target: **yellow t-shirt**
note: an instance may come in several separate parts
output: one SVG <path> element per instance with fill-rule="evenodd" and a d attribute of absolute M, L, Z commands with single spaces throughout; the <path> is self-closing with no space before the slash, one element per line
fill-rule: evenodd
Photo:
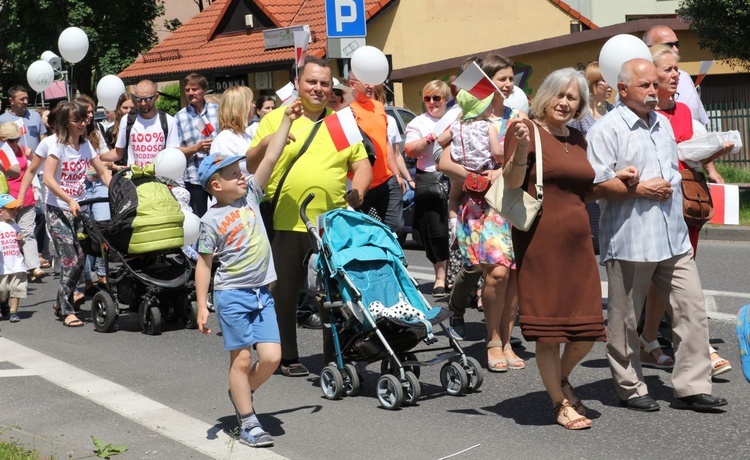
<path fill-rule="evenodd" d="M 314 224 L 319 215 L 332 209 L 345 207 L 346 174 L 350 164 L 368 158 L 362 142 L 338 152 L 325 125 L 322 121 L 317 134 L 306 151 L 293 166 L 283 185 L 275 211 L 273 228 L 277 230 L 306 232 L 306 228 L 299 215 L 300 205 L 310 192 L 316 196 L 307 207 L 307 215 Z M 312 130 L 315 122 L 303 117 L 294 121 L 289 132 L 295 136 L 297 141 L 286 146 L 273 171 L 266 189 L 265 200 L 272 200 L 281 177 L 296 156 Z M 276 132 L 280 124 L 285 108 L 281 106 L 264 116 L 251 143 L 251 147 L 256 146 L 263 138 Z M 326 109 L 326 115 L 332 114 L 332 110 Z"/>

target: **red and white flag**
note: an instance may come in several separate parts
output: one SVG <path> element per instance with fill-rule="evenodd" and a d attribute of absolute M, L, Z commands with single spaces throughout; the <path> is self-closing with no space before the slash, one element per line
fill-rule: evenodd
<path fill-rule="evenodd" d="M 7 171 L 12 166 L 19 163 L 16 156 L 11 147 L 8 143 L 4 143 L 0 148 L 0 165 L 3 171 Z"/>
<path fill-rule="evenodd" d="M 211 123 L 204 120 L 202 116 L 198 116 L 195 125 L 198 131 L 205 137 L 209 137 L 216 130 Z"/>
<path fill-rule="evenodd" d="M 696 86 L 696 87 L 700 85 L 714 62 L 713 60 L 709 61 L 701 61 L 700 64 L 699 73 L 694 85 Z"/>
<path fill-rule="evenodd" d="M 18 126 L 20 131 L 20 135 L 24 137 L 27 133 L 28 132 L 24 125 L 23 118 L 18 118 L 15 122 Z"/>
<path fill-rule="evenodd" d="M 356 122 L 352 111 L 350 107 L 346 107 L 331 115 L 325 117 L 323 121 L 325 124 L 333 141 L 335 147 L 338 152 L 355 144 L 363 141 L 363 139 Z"/>
<path fill-rule="evenodd" d="M 291 81 L 289 83 L 280 89 L 276 91 L 276 96 L 280 99 L 281 103 L 280 105 L 287 105 L 293 100 L 296 93 L 294 85 Z"/>
<path fill-rule="evenodd" d="M 455 79 L 452 84 L 468 92 L 478 99 L 482 100 L 494 93 L 498 89 L 492 81 L 474 61 L 472 64 Z"/>
<path fill-rule="evenodd" d="M 714 214 L 710 223 L 724 225 L 739 225 L 739 188 L 737 185 L 717 184 L 709 184 L 714 210 Z"/>
<path fill-rule="evenodd" d="M 307 50 L 308 44 L 310 40 L 310 32 L 304 31 L 294 31 L 295 64 L 295 67 L 299 67 L 303 65 L 306 57 Z"/>

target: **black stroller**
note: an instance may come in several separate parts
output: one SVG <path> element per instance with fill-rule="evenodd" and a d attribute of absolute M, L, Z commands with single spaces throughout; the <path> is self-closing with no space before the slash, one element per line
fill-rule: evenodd
<path fill-rule="evenodd" d="M 326 399 L 338 399 L 341 395 L 354 396 L 359 395 L 361 379 L 351 361 L 381 362 L 381 375 L 377 383 L 377 395 L 382 407 L 393 411 L 402 405 L 414 405 L 422 394 L 419 381 L 420 367 L 444 363 L 440 372 L 441 384 L 449 395 L 459 395 L 478 389 L 483 381 L 481 366 L 474 358 L 467 356 L 442 322 L 451 314 L 446 308 L 432 307 L 419 291 L 416 281 L 407 271 L 404 253 L 396 238 L 387 226 L 362 213 L 341 209 L 330 211 L 321 216 L 320 230 L 305 216 L 305 209 L 314 196 L 310 194 L 303 202 L 300 213 L 314 242 L 313 251 L 318 253 L 314 265 L 326 297 L 324 304 L 333 337 L 337 361 L 321 370 L 320 384 Z M 439 325 L 449 341 L 448 347 L 413 350 L 421 341 L 430 346 L 439 341 L 432 332 L 435 325 Z M 417 360 L 416 353 L 448 350 L 426 361 Z"/>
<path fill-rule="evenodd" d="M 113 220 L 95 221 L 85 210 L 81 213 L 84 232 L 78 237 L 86 254 L 104 258 L 106 270 L 106 287 L 94 294 L 91 305 L 91 317 L 97 332 L 112 332 L 123 304 L 129 312 L 137 312 L 142 331 L 149 335 L 161 334 L 164 321 L 182 321 L 187 329 L 197 329 L 197 304 L 195 297 L 192 261 L 180 251 L 183 243 L 182 213 L 168 186 L 148 172 L 133 167 L 132 177 L 126 177 L 127 169 L 113 174 L 109 189 L 109 197 L 88 199 L 80 202 L 82 210 L 89 204 L 108 202 Z"/>

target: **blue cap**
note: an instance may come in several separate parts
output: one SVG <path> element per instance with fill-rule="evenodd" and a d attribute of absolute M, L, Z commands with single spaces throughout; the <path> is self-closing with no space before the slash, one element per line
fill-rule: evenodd
<path fill-rule="evenodd" d="M 203 159 L 198 169 L 198 179 L 201 185 L 205 188 L 207 188 L 208 182 L 211 177 L 212 176 L 221 169 L 227 166 L 245 159 L 245 156 L 230 156 L 220 153 L 214 153 Z"/>
<path fill-rule="evenodd" d="M 0 208 L 10 208 L 8 209 L 18 208 L 22 206 L 23 202 L 19 200 L 8 194 L 0 194 Z"/>

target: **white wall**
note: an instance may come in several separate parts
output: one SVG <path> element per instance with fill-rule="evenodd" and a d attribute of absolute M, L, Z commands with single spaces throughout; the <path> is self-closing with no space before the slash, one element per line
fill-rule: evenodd
<path fill-rule="evenodd" d="M 176 18 L 180 20 L 183 24 L 199 13 L 198 5 L 192 0 L 164 0 L 165 11 L 164 15 L 156 19 L 154 27 L 157 32 L 159 43 L 171 34 L 171 33 L 164 28 L 164 20 Z M 204 9 L 208 6 L 208 2 L 204 1 Z"/>

